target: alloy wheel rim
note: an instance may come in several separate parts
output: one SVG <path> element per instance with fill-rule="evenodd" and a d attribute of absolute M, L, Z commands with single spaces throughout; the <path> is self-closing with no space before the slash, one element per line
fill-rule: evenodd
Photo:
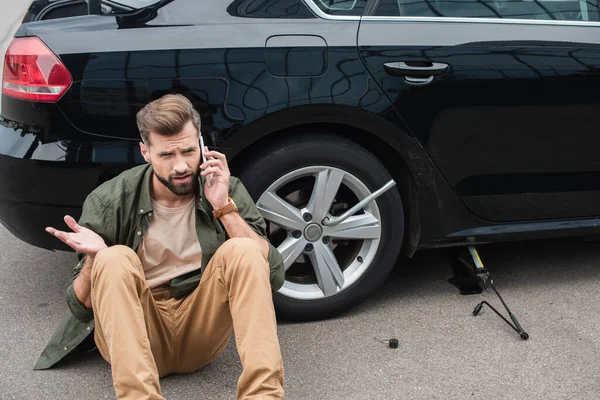
<path fill-rule="evenodd" d="M 283 256 L 286 279 L 279 293 L 287 297 L 299 300 L 315 300 L 333 296 L 347 289 L 361 278 L 375 258 L 381 239 L 381 227 L 380 212 L 375 200 L 337 226 L 324 226 L 323 221 L 326 217 L 341 214 L 372 193 L 367 186 L 353 174 L 338 168 L 329 166 L 311 166 L 292 171 L 279 178 L 261 195 L 256 204 L 268 224 L 271 241 Z"/>

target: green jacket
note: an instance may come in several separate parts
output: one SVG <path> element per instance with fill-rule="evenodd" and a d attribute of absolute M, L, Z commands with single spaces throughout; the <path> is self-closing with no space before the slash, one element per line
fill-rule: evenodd
<path fill-rule="evenodd" d="M 150 192 L 150 183 L 153 171 L 150 164 L 145 164 L 126 171 L 96 188 L 85 200 L 79 224 L 92 230 L 102 236 L 108 246 L 120 244 L 125 245 L 136 251 L 153 217 Z M 92 309 L 87 309 L 77 298 L 73 289 L 73 282 L 79 273 L 83 264 L 84 254 L 77 253 L 78 262 L 66 291 L 68 308 L 48 344 L 42 353 L 34 369 L 49 369 L 79 345 L 94 330 L 94 318 Z M 196 231 L 203 253 L 201 268 L 171 281 L 170 285 L 173 297 L 182 297 L 189 293 L 198 285 L 202 273 L 217 249 L 228 237 L 224 227 L 212 216 L 212 205 L 203 197 L 202 188 L 203 178 L 200 178 L 199 192 L 196 197 Z M 231 177 L 230 182 L 229 194 L 238 207 L 240 214 L 255 231 L 266 238 L 266 223 L 243 184 L 236 177 Z M 271 244 L 268 256 L 271 271 L 270 278 L 272 290 L 276 292 L 284 283 L 284 272 L 282 256 Z"/>

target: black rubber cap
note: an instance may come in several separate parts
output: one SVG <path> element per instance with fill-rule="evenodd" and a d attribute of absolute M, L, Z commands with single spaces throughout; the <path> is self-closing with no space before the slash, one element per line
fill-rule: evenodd
<path fill-rule="evenodd" d="M 399 344 L 398 340 L 394 338 L 390 338 L 392 339 L 389 339 L 389 347 L 392 348 L 398 348 L 398 344 Z"/>

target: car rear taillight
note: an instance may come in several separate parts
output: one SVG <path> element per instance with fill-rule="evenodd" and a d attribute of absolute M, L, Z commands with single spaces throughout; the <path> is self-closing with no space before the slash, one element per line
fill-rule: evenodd
<path fill-rule="evenodd" d="M 37 37 L 14 38 L 7 50 L 4 61 L 2 93 L 15 98 L 39 102 L 55 102 L 65 93 L 72 83 L 72 76 L 59 58 Z"/>

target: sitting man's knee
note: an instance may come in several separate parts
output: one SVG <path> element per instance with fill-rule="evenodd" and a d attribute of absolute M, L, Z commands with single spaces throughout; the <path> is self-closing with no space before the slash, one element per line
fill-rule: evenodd
<path fill-rule="evenodd" d="M 138 271 L 137 265 L 140 263 L 139 258 L 135 252 L 129 247 L 121 245 L 115 245 L 102 250 L 95 255 L 93 269 L 98 273 L 102 272 L 103 273 L 129 273 Z"/>
<path fill-rule="evenodd" d="M 246 254 L 256 252 L 261 252 L 261 248 L 259 243 L 255 240 L 250 238 L 231 238 L 224 242 L 221 249 L 231 255 L 236 254 Z"/>
<path fill-rule="evenodd" d="M 257 240 L 249 238 L 231 238 L 224 242 L 219 248 L 217 253 L 219 257 L 223 257 L 227 261 L 233 261 L 238 260 L 245 264 L 246 261 L 255 263 L 256 262 L 267 262 L 268 255 L 264 253 L 264 250 L 261 245 Z"/>

